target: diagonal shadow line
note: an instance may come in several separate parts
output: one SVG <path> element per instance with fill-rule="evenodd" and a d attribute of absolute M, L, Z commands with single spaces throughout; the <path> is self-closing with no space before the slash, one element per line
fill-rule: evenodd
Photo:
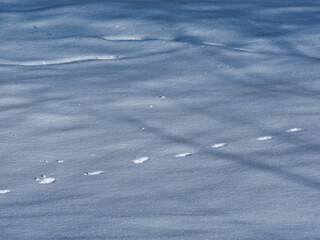
<path fill-rule="evenodd" d="M 287 170 L 283 169 L 278 166 L 274 166 L 270 164 L 265 163 L 254 160 L 251 156 L 243 157 L 239 155 L 231 153 L 209 151 L 206 147 L 200 144 L 193 140 L 188 139 L 168 133 L 161 129 L 150 125 L 144 122 L 137 118 L 130 117 L 118 119 L 120 120 L 136 126 L 138 125 L 147 127 L 145 131 L 149 131 L 150 133 L 155 134 L 163 139 L 168 140 L 173 143 L 178 143 L 186 145 L 191 146 L 198 149 L 201 153 L 212 157 L 216 157 L 230 161 L 231 161 L 237 164 L 246 166 L 257 170 L 270 172 L 270 173 L 296 183 L 303 186 L 320 191 L 320 181 L 316 179 L 308 177 L 295 173 L 293 173 Z M 257 157 L 254 158 L 257 159 Z"/>

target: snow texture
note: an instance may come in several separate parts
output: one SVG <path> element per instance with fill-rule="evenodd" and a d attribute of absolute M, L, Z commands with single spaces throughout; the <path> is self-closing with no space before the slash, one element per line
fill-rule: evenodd
<path fill-rule="evenodd" d="M 295 132 L 303 130 L 300 128 L 293 128 L 286 131 L 289 132 Z"/>
<path fill-rule="evenodd" d="M 312 0 L 109 0 L 46 0 L 0 0 L 0 190 L 0 240 L 76 240 L 80 239 L 137 240 L 267 240 L 309 240 L 320 239 L 320 133 L 320 78 L 320 1 Z M 132 160 L 148 155 L 148 164 L 134 164 Z M 175 158 L 178 153 L 193 153 L 190 157 Z M 223 141 L 226 145 L 217 149 L 210 146 Z M 271 141 L 256 141 L 263 136 L 271 136 Z M 34 180 L 43 173 L 48 176 Z M 56 159 L 64 159 L 63 163 L 57 163 Z"/>
<path fill-rule="evenodd" d="M 42 175 L 41 178 L 35 178 L 36 181 L 40 184 L 47 184 L 54 183 L 56 181 L 55 178 L 47 177 L 44 175 Z"/>
<path fill-rule="evenodd" d="M 265 136 L 257 138 L 258 142 L 259 141 L 271 140 L 272 138 L 272 136 Z"/>
<path fill-rule="evenodd" d="M 189 153 L 179 153 L 181 154 L 176 154 L 175 157 L 183 157 L 190 156 L 193 154 Z"/>
<path fill-rule="evenodd" d="M 132 161 L 135 163 L 138 164 L 143 163 L 149 160 L 149 158 L 147 157 L 140 157 L 142 158 L 138 158 Z"/>
<path fill-rule="evenodd" d="M 11 192 L 10 190 L 0 190 L 0 194 L 5 194 Z"/>
<path fill-rule="evenodd" d="M 213 148 L 218 148 L 222 147 L 226 145 L 226 143 L 218 143 L 211 146 Z"/>
<path fill-rule="evenodd" d="M 88 176 L 95 175 L 99 175 L 105 172 L 103 171 L 96 171 L 92 172 L 86 172 L 85 175 L 90 175 Z"/>

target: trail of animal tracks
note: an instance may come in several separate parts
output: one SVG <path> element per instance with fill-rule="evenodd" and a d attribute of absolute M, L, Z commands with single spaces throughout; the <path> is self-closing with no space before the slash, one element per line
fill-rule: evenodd
<path fill-rule="evenodd" d="M 316 1 L 295 0 L 289 1 L 235 1 L 155 0 L 87 1 L 81 0 L 33 1 L 1 0 L 0 8 L 0 239 L 17 240 L 81 239 L 164 240 L 250 239 L 255 240 L 320 239 L 319 199 L 320 193 L 319 131 L 320 77 L 320 3 Z"/>

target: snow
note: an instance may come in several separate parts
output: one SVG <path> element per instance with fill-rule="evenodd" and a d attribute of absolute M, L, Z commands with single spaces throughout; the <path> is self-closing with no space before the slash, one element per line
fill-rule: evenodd
<path fill-rule="evenodd" d="M 213 148 L 218 148 L 222 147 L 226 145 L 226 143 L 218 143 L 211 146 Z"/>
<path fill-rule="evenodd" d="M 103 171 L 96 171 L 92 172 L 86 172 L 85 175 L 90 175 L 88 176 L 95 175 L 99 175 L 105 172 Z"/>
<path fill-rule="evenodd" d="M 175 157 L 183 157 L 190 156 L 193 154 L 191 153 L 179 153 L 181 154 L 176 154 Z"/>
<path fill-rule="evenodd" d="M 300 128 L 292 128 L 286 131 L 290 133 L 291 132 L 295 132 L 303 130 Z"/>
<path fill-rule="evenodd" d="M 42 178 L 36 178 L 35 180 L 40 184 L 47 184 L 54 183 L 56 181 L 55 178 L 48 177 L 44 176 L 40 177 Z"/>
<path fill-rule="evenodd" d="M 105 55 L 107 56 L 77 56 L 69 58 L 60 59 L 46 60 L 32 61 L 18 62 L 20 61 L 15 62 L 11 61 L 5 62 L 6 61 L 0 62 L 0 64 L 5 65 L 9 65 L 28 66 L 33 66 L 50 65 L 59 64 L 72 63 L 81 61 L 98 60 L 113 60 L 117 58 L 116 56 L 111 56 Z"/>
<path fill-rule="evenodd" d="M 258 142 L 259 141 L 271 140 L 272 138 L 272 136 L 265 136 L 257 138 Z"/>
<path fill-rule="evenodd" d="M 12 192 L 9 190 L 0 190 L 0 194 L 4 194 Z"/>
<path fill-rule="evenodd" d="M 79 0 L 33 1 L 1 0 L 0 5 L 0 190 L 12 192 L 0 195 L 0 239 L 16 240 L 91 239 L 151 240 L 238 239 L 258 240 L 273 239 L 277 240 L 320 239 L 320 218 L 320 162 L 319 113 L 320 73 L 320 2 L 301 0 L 239 0 L 127 0 L 89 1 Z M 139 164 L 132 162 L 142 157 L 150 159 Z M 256 141 L 265 135 L 273 138 L 266 141 Z M 222 148 L 211 148 L 218 143 L 226 143 Z M 186 153 L 193 153 L 190 157 L 175 157 Z"/>
<path fill-rule="evenodd" d="M 138 158 L 132 161 L 135 163 L 138 164 L 143 163 L 149 160 L 149 157 L 140 157 L 142 158 Z"/>

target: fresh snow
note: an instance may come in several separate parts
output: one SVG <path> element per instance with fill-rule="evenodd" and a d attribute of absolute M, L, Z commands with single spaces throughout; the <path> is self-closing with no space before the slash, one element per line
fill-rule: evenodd
<path fill-rule="evenodd" d="M 259 141 L 271 140 L 272 138 L 272 136 L 265 136 L 257 138 L 258 142 Z"/>
<path fill-rule="evenodd" d="M 0 194 L 4 194 L 12 192 L 9 190 L 0 190 Z"/>
<path fill-rule="evenodd" d="M 138 164 L 143 163 L 149 160 L 149 158 L 147 157 L 140 157 L 142 158 L 138 158 L 132 161 L 135 163 Z"/>
<path fill-rule="evenodd" d="M 226 143 L 218 143 L 211 146 L 213 148 L 218 148 L 222 147 L 226 145 Z"/>
<path fill-rule="evenodd" d="M 36 178 L 35 180 L 40 184 L 47 184 L 54 183 L 56 181 L 55 178 L 48 177 L 44 176 L 40 177 L 42 178 Z"/>
<path fill-rule="evenodd" d="M 92 172 L 86 172 L 85 175 L 90 175 L 88 176 L 95 175 L 99 175 L 105 172 L 103 171 L 96 171 Z"/>
<path fill-rule="evenodd" d="M 290 133 L 292 132 L 295 132 L 303 130 L 300 128 L 292 128 L 286 131 Z"/>
<path fill-rule="evenodd" d="M 183 157 L 190 156 L 193 154 L 189 153 L 179 153 L 181 154 L 176 154 L 175 157 Z"/>
<path fill-rule="evenodd" d="M 312 0 L 122 0 L 46 0 L 0 0 L 0 139 L 0 239 L 11 240 L 109 239 L 114 240 L 216 240 L 267 240 L 309 240 L 320 239 L 320 137 L 320 97 L 320 1 Z"/>

